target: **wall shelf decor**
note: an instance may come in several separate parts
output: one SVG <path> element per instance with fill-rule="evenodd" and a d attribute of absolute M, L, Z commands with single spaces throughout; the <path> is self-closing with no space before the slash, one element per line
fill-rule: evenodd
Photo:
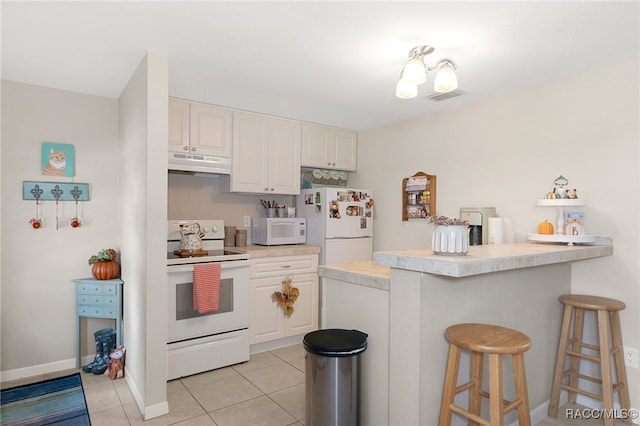
<path fill-rule="evenodd" d="M 89 190 L 89 184 L 85 183 L 71 183 L 32 181 L 23 181 L 23 200 L 50 201 L 90 201 Z"/>
<path fill-rule="evenodd" d="M 436 176 L 427 174 L 423 172 L 418 172 L 410 177 L 404 178 L 402 182 L 402 221 L 407 221 L 410 219 L 423 219 L 427 217 L 436 215 Z"/>

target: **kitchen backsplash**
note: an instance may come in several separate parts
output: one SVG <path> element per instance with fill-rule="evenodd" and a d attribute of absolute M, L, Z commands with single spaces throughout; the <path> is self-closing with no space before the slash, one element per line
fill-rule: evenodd
<path fill-rule="evenodd" d="M 170 172 L 168 176 L 168 219 L 223 219 L 226 225 L 244 228 L 243 216 L 260 217 L 265 215 L 264 209 L 260 203 L 260 198 L 269 201 L 274 201 L 281 206 L 295 206 L 295 196 L 279 195 L 274 195 L 270 197 L 263 195 L 237 194 L 228 192 L 228 184 L 218 175 L 195 175 L 174 173 Z M 247 241 L 251 241 L 250 229 Z"/>

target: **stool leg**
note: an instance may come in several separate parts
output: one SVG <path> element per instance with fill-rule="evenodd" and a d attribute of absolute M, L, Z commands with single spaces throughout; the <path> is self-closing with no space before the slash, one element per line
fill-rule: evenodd
<path fill-rule="evenodd" d="M 503 390 L 503 382 L 502 359 L 501 354 L 489 354 L 489 392 L 490 396 L 489 400 L 490 410 L 490 426 L 504 426 L 503 399 L 504 399 Z"/>
<path fill-rule="evenodd" d="M 480 417 L 481 411 L 481 398 L 483 374 L 483 353 L 473 351 L 471 354 L 471 365 L 470 380 L 474 383 L 473 387 L 469 389 L 469 412 Z M 474 426 L 479 424 L 473 421 L 469 421 L 469 426 Z"/>
<path fill-rule="evenodd" d="M 574 322 L 572 350 L 573 352 L 582 353 L 584 316 L 584 309 L 580 308 L 575 308 L 575 313 Z M 578 388 L 578 378 L 580 370 L 580 358 L 573 356 L 572 355 L 570 365 L 569 386 L 573 389 Z M 568 393 L 568 402 L 571 404 L 576 404 L 577 400 L 577 392 L 569 390 Z"/>
<path fill-rule="evenodd" d="M 450 406 L 454 403 L 455 391 L 457 384 L 458 372 L 461 350 L 460 348 L 455 345 L 451 344 L 449 351 L 442 399 L 439 420 L 439 426 L 447 426 L 451 425 L 452 413 Z"/>
<path fill-rule="evenodd" d="M 621 408 L 628 411 L 630 408 L 630 401 L 627 383 L 626 368 L 624 363 L 623 348 L 619 315 L 619 311 L 610 311 L 610 322 L 611 326 L 614 356 L 617 380 L 619 387 L 619 395 Z M 632 423 L 630 415 L 622 419 L 627 425 Z"/>
<path fill-rule="evenodd" d="M 603 405 L 606 413 L 613 413 L 613 392 L 611 372 L 611 353 L 609 343 L 609 333 L 608 312 L 604 310 L 597 310 L 598 320 L 598 325 L 600 353 Z M 614 419 L 610 418 L 610 416 L 604 416 L 604 422 L 605 426 L 614 426 Z"/>
<path fill-rule="evenodd" d="M 554 376 L 553 380 L 551 397 L 548 415 L 553 418 L 556 418 L 558 409 L 560 392 L 560 387 L 562 380 L 565 358 L 565 352 L 567 347 L 569 331 L 571 323 L 573 308 L 569 305 L 565 305 L 558 348 L 558 352 Z"/>
<path fill-rule="evenodd" d="M 528 394 L 526 374 L 524 359 L 524 353 L 514 354 L 512 358 L 516 398 L 522 400 L 522 402 L 517 408 L 519 426 L 530 426 L 531 424 L 530 409 L 528 399 Z"/>

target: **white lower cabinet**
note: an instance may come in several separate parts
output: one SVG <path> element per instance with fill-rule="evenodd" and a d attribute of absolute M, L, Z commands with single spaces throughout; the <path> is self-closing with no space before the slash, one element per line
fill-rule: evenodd
<path fill-rule="evenodd" d="M 319 303 L 318 294 L 317 255 L 299 255 L 293 256 L 268 257 L 250 260 L 251 313 L 249 329 L 250 333 L 250 343 L 255 344 L 307 333 L 318 329 L 318 309 Z M 287 317 L 282 309 L 278 305 L 272 295 L 277 291 L 282 291 L 283 282 L 289 275 L 292 279 L 292 285 L 300 291 L 294 306 L 294 310 L 291 316 Z"/>

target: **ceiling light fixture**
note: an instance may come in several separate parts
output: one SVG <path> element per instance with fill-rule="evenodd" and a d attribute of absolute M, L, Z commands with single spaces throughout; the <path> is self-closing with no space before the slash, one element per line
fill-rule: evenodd
<path fill-rule="evenodd" d="M 409 51 L 409 59 L 403 68 L 396 89 L 396 97 L 407 99 L 417 96 L 417 86 L 426 82 L 426 76 L 429 71 L 436 70 L 434 85 L 434 90 L 439 93 L 445 93 L 453 91 L 457 88 L 457 77 L 455 71 L 457 67 L 455 63 L 452 59 L 446 58 L 439 60 L 435 67 L 430 67 L 424 62 L 424 57 L 434 52 L 434 48 L 430 46 L 417 46 Z"/>

